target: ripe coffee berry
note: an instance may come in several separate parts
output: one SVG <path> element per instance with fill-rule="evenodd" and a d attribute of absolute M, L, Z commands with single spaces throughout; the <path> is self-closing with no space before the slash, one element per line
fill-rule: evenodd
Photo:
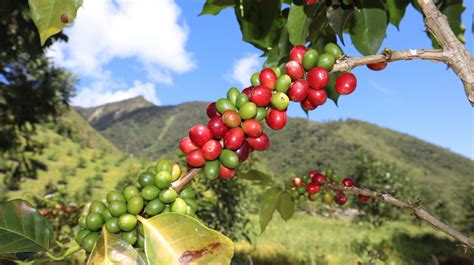
<path fill-rule="evenodd" d="M 245 139 L 240 147 L 240 148 L 235 151 L 239 158 L 239 161 L 243 162 L 244 161 L 248 159 L 251 150 L 250 146 L 246 140 Z"/>
<path fill-rule="evenodd" d="M 384 62 L 369 64 L 366 66 L 370 69 L 374 71 L 380 71 L 386 68 L 387 64 L 388 64 L 387 61 L 384 61 Z"/>
<path fill-rule="evenodd" d="M 295 102 L 299 102 L 303 101 L 306 97 L 309 89 L 309 86 L 307 81 L 303 79 L 297 79 L 291 86 L 289 90 L 289 94 L 288 95 L 290 99 L 291 100 Z"/>
<path fill-rule="evenodd" d="M 351 94 L 355 89 L 357 85 L 357 80 L 354 74 L 350 73 L 344 73 L 340 75 L 336 78 L 335 88 L 338 94 L 344 95 Z"/>
<path fill-rule="evenodd" d="M 209 104 L 207 108 L 207 114 L 209 118 L 214 118 L 212 117 L 218 116 L 220 115 L 218 111 L 216 106 L 216 102 L 213 102 Z"/>
<path fill-rule="evenodd" d="M 287 120 L 287 118 L 286 111 L 283 111 L 275 109 L 271 109 L 267 112 L 266 121 L 267 123 L 270 128 L 274 130 L 279 130 L 285 127 Z"/>
<path fill-rule="evenodd" d="M 269 136 L 264 133 L 262 133 L 262 135 L 258 137 L 254 138 L 248 138 L 247 140 L 250 146 L 253 150 L 262 151 L 269 149 L 270 143 Z"/>
<path fill-rule="evenodd" d="M 277 76 L 273 70 L 269 68 L 266 68 L 262 70 L 259 75 L 260 84 L 267 87 L 267 88 L 274 89 L 277 78 Z"/>
<path fill-rule="evenodd" d="M 224 166 L 221 164 L 219 171 L 221 180 L 222 179 L 231 179 L 233 177 L 235 170 L 230 168 L 228 168 Z"/>
<path fill-rule="evenodd" d="M 206 161 L 203 155 L 203 153 L 201 149 L 196 149 L 187 154 L 187 163 L 190 167 L 197 168 L 204 166 L 204 165 Z"/>
<path fill-rule="evenodd" d="M 224 112 L 222 116 L 222 120 L 227 127 L 232 128 L 238 127 L 241 123 L 241 119 L 239 115 L 236 111 L 231 110 L 227 110 L 229 111 Z"/>
<path fill-rule="evenodd" d="M 250 86 L 242 90 L 242 93 L 248 95 L 246 96 L 250 97 L 254 88 L 253 86 Z"/>
<path fill-rule="evenodd" d="M 224 138 L 224 144 L 225 148 L 232 150 L 236 150 L 240 148 L 244 141 L 245 137 L 244 131 L 239 127 L 235 128 L 233 128 L 228 131 Z M 207 159 L 210 160 L 215 160 L 213 159 Z"/>
<path fill-rule="evenodd" d="M 213 138 L 218 140 L 223 138 L 229 129 L 225 124 L 220 116 L 216 116 L 211 119 L 208 124 L 208 127 L 212 134 Z"/>
<path fill-rule="evenodd" d="M 305 98 L 301 103 L 301 107 L 306 110 L 309 111 L 313 110 L 317 108 L 317 106 L 313 105 L 309 99 L 307 98 Z"/>
<path fill-rule="evenodd" d="M 341 192 L 338 192 L 336 195 L 335 200 L 336 204 L 340 205 L 344 205 L 347 201 L 347 198 L 345 194 Z"/>
<path fill-rule="evenodd" d="M 221 145 L 218 141 L 214 140 L 210 140 L 202 147 L 202 151 L 203 157 L 207 160 L 214 160 L 218 158 L 222 150 L 222 146 Z"/>
<path fill-rule="evenodd" d="M 247 120 L 242 123 L 242 128 L 244 132 L 247 136 L 255 138 L 256 137 L 260 137 L 263 132 L 263 125 L 258 121 L 254 119 L 249 119 L 251 120 Z"/>
<path fill-rule="evenodd" d="M 272 95 L 272 90 L 264 86 L 258 86 L 256 87 L 255 87 L 250 97 L 250 100 L 255 103 L 258 107 L 266 107 L 270 103 Z"/>
<path fill-rule="evenodd" d="M 199 147 L 201 147 L 208 141 L 212 139 L 212 135 L 210 131 L 206 126 L 202 125 L 195 125 L 190 129 L 189 133 L 189 137 L 192 141 L 193 143 Z"/>
<path fill-rule="evenodd" d="M 327 178 L 323 175 L 319 173 L 316 174 L 311 178 L 313 183 L 318 184 L 316 185 L 321 185 L 325 183 L 326 179 Z"/>
<path fill-rule="evenodd" d="M 344 178 L 341 182 L 342 185 L 346 187 L 352 187 L 354 186 L 354 182 L 353 182 L 352 178 Z"/>
<path fill-rule="evenodd" d="M 298 62 L 299 64 L 303 64 L 303 59 L 304 55 L 308 49 L 304 46 L 303 45 L 299 45 L 294 47 L 290 50 L 290 60 L 292 60 Z"/>
<path fill-rule="evenodd" d="M 294 177 L 296 178 L 293 178 L 293 186 L 297 188 L 301 186 L 303 182 L 304 181 L 300 178 L 298 177 Z"/>
<path fill-rule="evenodd" d="M 184 137 L 180 142 L 179 147 L 182 152 L 186 154 L 187 154 L 192 151 L 198 149 L 199 147 L 195 145 L 189 137 Z"/>
<path fill-rule="evenodd" d="M 365 203 L 364 204 L 369 202 L 370 198 L 370 197 L 360 194 L 359 193 L 358 198 L 361 203 Z"/>
<path fill-rule="evenodd" d="M 327 94 L 325 90 L 323 89 L 321 90 L 309 89 L 307 97 L 311 104 L 315 106 L 320 106 L 322 105 L 326 102 L 327 98 Z"/>
<path fill-rule="evenodd" d="M 307 185 L 306 190 L 309 194 L 313 194 L 318 193 L 318 192 L 320 188 L 320 186 L 316 184 L 312 183 L 311 183 Z"/>
<path fill-rule="evenodd" d="M 321 67 L 314 67 L 308 72 L 308 76 L 307 77 L 309 86 L 314 89 L 322 89 L 329 84 L 329 74 L 327 70 Z"/>
<path fill-rule="evenodd" d="M 296 61 L 294 61 L 292 60 L 287 63 L 285 67 L 286 73 L 293 80 L 301 79 L 303 77 L 304 73 L 304 69 L 302 65 Z"/>

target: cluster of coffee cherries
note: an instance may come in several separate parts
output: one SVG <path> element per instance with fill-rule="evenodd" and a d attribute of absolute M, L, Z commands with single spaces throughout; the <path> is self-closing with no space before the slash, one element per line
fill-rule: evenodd
<path fill-rule="evenodd" d="M 232 178 L 239 163 L 246 160 L 252 151 L 263 151 L 268 149 L 270 145 L 269 137 L 263 131 L 263 121 L 273 130 L 279 130 L 285 127 L 287 120 L 287 109 L 290 101 L 299 102 L 306 111 L 313 110 L 325 103 L 327 99 L 327 93 L 325 89 L 329 85 L 330 73 L 337 59 L 343 55 L 341 50 L 335 43 L 328 43 L 321 54 L 317 50 L 300 45 L 292 48 L 290 52 L 290 61 L 285 64 L 284 71 L 278 67 L 266 68 L 253 74 L 250 79 L 252 85 L 240 91 L 236 88 L 230 88 L 227 93 L 227 97 L 219 99 L 208 106 L 207 113 L 210 120 L 207 125 L 198 124 L 192 127 L 189 132 L 189 136 L 182 139 L 179 145 L 181 150 L 187 157 L 187 163 L 190 168 L 203 168 L 206 176 L 211 179 L 221 178 L 226 179 Z M 342 73 L 336 78 L 335 87 L 337 93 L 344 95 L 352 93 L 355 89 L 357 84 L 356 77 L 351 73 Z"/>
<path fill-rule="evenodd" d="M 302 177 L 293 177 L 290 190 L 293 198 L 300 202 L 305 202 L 306 200 L 315 201 L 319 198 L 326 204 L 330 205 L 334 202 L 338 205 L 343 205 L 347 203 L 347 196 L 343 191 L 329 187 L 329 184 L 337 183 L 337 177 L 330 168 L 323 173 L 312 170 Z M 354 182 L 352 178 L 344 178 L 339 183 L 345 187 L 350 188 L 354 187 Z M 364 195 L 359 194 L 358 197 L 360 202 L 367 203 L 370 198 Z"/>
<path fill-rule="evenodd" d="M 171 187 L 171 183 L 179 178 L 182 174 L 180 166 L 175 163 L 171 163 L 167 160 L 159 160 L 155 166 L 151 166 L 139 174 L 138 178 L 139 186 L 132 185 L 125 187 L 122 192 L 116 191 L 109 192 L 106 197 L 106 204 L 102 201 L 95 201 L 91 202 L 88 214 L 79 218 L 79 224 L 81 228 L 76 235 L 76 242 L 80 245 L 87 251 L 91 251 L 100 236 L 100 232 L 103 227 L 110 233 L 116 234 L 120 234 L 123 240 L 134 246 L 142 248 L 144 243 L 143 230 L 137 219 L 137 214 L 146 218 L 168 212 L 174 212 L 193 216 L 197 208 L 196 198 L 196 194 L 190 186 L 184 187 L 179 194 Z"/>

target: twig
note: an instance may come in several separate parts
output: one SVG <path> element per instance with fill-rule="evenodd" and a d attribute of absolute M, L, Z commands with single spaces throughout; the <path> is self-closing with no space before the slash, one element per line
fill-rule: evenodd
<path fill-rule="evenodd" d="M 433 216 L 420 206 L 418 205 L 411 205 L 407 203 L 403 202 L 399 200 L 387 193 L 376 192 L 366 189 L 355 187 L 348 188 L 342 185 L 328 184 L 328 188 L 335 190 L 339 190 L 351 193 L 358 194 L 366 196 L 383 201 L 384 202 L 395 206 L 408 212 L 429 223 L 434 227 L 452 237 L 462 243 L 465 248 L 469 250 L 474 250 L 474 240 L 468 237 L 449 226 L 445 224 Z"/>
<path fill-rule="evenodd" d="M 447 18 L 437 8 L 431 0 L 417 0 L 421 7 L 425 17 L 425 23 L 430 31 L 436 38 L 443 49 L 441 50 L 426 49 L 398 51 L 389 51 L 384 54 L 367 56 L 353 57 L 346 56 L 338 59 L 331 72 L 342 71 L 347 71 L 358 66 L 376 63 L 416 59 L 429 60 L 439 62 L 443 62 L 449 66 L 463 82 L 466 95 L 472 106 L 474 106 L 474 59 L 464 45 L 458 39 L 454 34 L 450 27 Z"/>
<path fill-rule="evenodd" d="M 196 175 L 203 169 L 200 168 L 195 168 L 191 170 L 187 173 L 187 174 L 181 177 L 177 180 L 175 181 L 171 184 L 171 188 L 172 188 L 178 193 L 182 190 L 184 186 L 185 186 L 190 182 L 191 182 Z"/>

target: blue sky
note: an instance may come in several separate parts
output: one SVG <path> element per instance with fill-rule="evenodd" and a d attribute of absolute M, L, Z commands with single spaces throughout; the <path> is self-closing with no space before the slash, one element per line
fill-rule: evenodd
<path fill-rule="evenodd" d="M 75 23 L 67 32 L 71 38 L 69 43 L 56 45 L 50 53 L 57 62 L 71 69 L 81 80 L 78 86 L 78 95 L 72 102 L 86 107 L 138 95 L 142 95 L 159 105 L 169 105 L 192 101 L 211 101 L 225 95 L 227 89 L 232 86 L 241 87 L 247 81 L 245 76 L 257 69 L 263 61 L 257 49 L 241 40 L 241 34 L 232 9 L 224 10 L 219 16 L 198 16 L 204 0 L 159 1 L 86 0 Z M 320 121 L 355 118 L 412 135 L 474 159 L 474 111 L 466 99 L 460 80 L 443 63 L 416 61 L 391 63 L 383 72 L 373 72 L 364 67 L 358 67 L 353 71 L 358 77 L 358 87 L 354 94 L 340 98 L 338 108 L 331 101 L 309 114 L 311 120 Z M 431 44 L 424 31 L 423 17 L 410 6 L 399 30 L 390 25 L 383 46 L 393 50 L 429 48 Z M 465 0 L 467 8 L 463 16 L 463 22 L 468 30 L 466 36 L 469 51 L 474 52 L 474 39 L 471 30 L 474 2 Z M 293 117 L 306 117 L 297 104 L 292 104 L 288 114 Z M 351 45 L 350 38 L 346 36 L 346 46 L 342 48 L 348 55 L 360 55 Z"/>

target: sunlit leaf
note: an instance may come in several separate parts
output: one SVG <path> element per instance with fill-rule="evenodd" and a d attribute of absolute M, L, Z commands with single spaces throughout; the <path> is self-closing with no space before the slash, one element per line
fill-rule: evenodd
<path fill-rule="evenodd" d="M 31 11 L 31 16 L 39 32 L 42 46 L 47 39 L 53 35 L 58 33 L 75 19 L 78 8 L 82 5 L 82 0 L 29 0 L 29 4 Z"/>
<path fill-rule="evenodd" d="M 357 0 L 357 9 L 354 13 L 350 29 L 351 40 L 358 51 L 365 55 L 376 54 L 380 47 L 386 35 L 387 21 L 387 14 L 382 3 L 378 0 Z"/>
<path fill-rule="evenodd" d="M 106 229 L 103 229 L 101 237 L 98 240 L 96 244 L 89 257 L 87 265 L 100 265 L 104 264 L 109 265 L 119 264 L 136 265 L 144 265 L 147 263 L 145 261 L 133 247 L 122 239 L 120 236 L 113 234 L 108 233 Z"/>
<path fill-rule="evenodd" d="M 293 215 L 295 211 L 295 202 L 291 195 L 289 191 L 285 191 L 280 194 L 279 201 L 277 207 L 278 212 L 279 212 L 281 217 L 286 221 L 290 219 Z"/>
<path fill-rule="evenodd" d="M 230 264 L 234 249 L 233 242 L 228 238 L 216 231 L 208 228 L 195 219 L 185 215 L 173 213 L 164 213 L 148 219 L 142 217 L 138 217 L 144 227 L 145 237 L 145 251 L 147 259 L 149 265 L 176 265 L 207 264 Z"/>
<path fill-rule="evenodd" d="M 234 6 L 234 0 L 207 0 L 203 7 L 202 12 L 198 15 L 207 15 L 205 14 L 212 15 L 216 15 L 220 13 L 223 9 Z"/>
<path fill-rule="evenodd" d="M 260 213 L 259 220 L 261 231 L 261 233 L 263 233 L 271 219 L 272 219 L 274 211 L 275 211 L 278 205 L 280 197 L 280 194 L 284 191 L 280 188 L 271 188 L 264 193 L 262 200 L 262 204 Z"/>
<path fill-rule="evenodd" d="M 32 205 L 26 201 L 17 199 L 0 204 L 0 253 L 34 252 L 36 252 L 48 249 L 53 239 L 53 232 L 50 225 L 44 217 L 40 215 Z"/>
<path fill-rule="evenodd" d="M 344 8 L 343 10 L 342 6 L 338 6 L 336 7 L 331 7 L 327 8 L 326 14 L 327 16 L 327 20 L 332 29 L 336 32 L 341 42 L 344 44 L 344 39 L 343 37 L 344 29 L 346 25 L 350 20 L 353 14 L 354 10 L 353 8 Z"/>

